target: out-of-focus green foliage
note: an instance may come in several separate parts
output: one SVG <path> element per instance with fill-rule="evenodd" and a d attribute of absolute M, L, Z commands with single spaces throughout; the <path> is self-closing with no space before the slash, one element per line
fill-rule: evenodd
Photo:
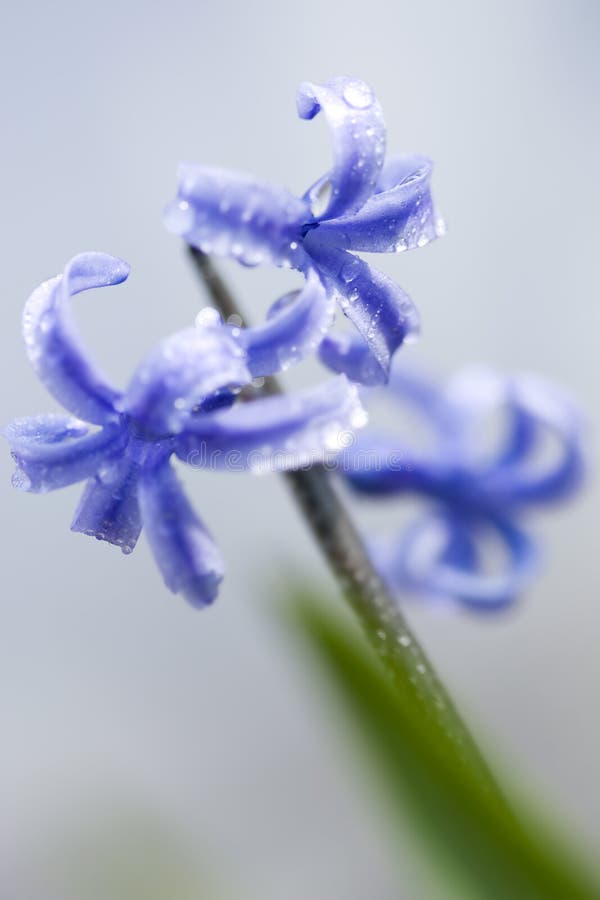
<path fill-rule="evenodd" d="M 329 613 L 318 597 L 298 591 L 293 598 L 291 620 L 323 666 L 351 718 L 393 813 L 421 840 L 438 883 L 441 875 L 448 888 L 448 897 L 481 898 L 488 900 L 598 900 L 600 889 L 594 877 L 573 853 L 528 816 L 516 812 L 494 791 L 485 789 L 478 774 L 472 770 L 426 716 L 410 691 L 400 691 L 394 686 L 369 647 L 340 618 Z"/>
<path fill-rule="evenodd" d="M 64 822 L 52 836 L 46 835 L 48 846 L 44 848 L 35 887 L 28 890 L 28 895 L 63 898 L 67 900 L 213 900 L 221 896 L 204 870 L 204 858 L 200 861 L 201 852 L 193 852 L 178 833 L 165 825 L 148 810 L 131 811 L 114 798 L 115 810 L 107 814 L 98 808 L 94 816 L 81 818 L 68 825 Z M 44 893 L 38 893 L 37 883 L 42 878 L 44 882 Z"/>

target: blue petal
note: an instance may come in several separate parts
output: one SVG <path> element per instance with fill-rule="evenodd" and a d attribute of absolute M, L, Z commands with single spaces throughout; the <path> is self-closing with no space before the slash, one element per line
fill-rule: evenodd
<path fill-rule="evenodd" d="M 179 433 L 191 418 L 199 412 L 203 403 L 225 388 L 241 386 L 250 382 L 252 377 L 246 365 L 245 353 L 225 327 L 218 326 L 205 328 L 191 328 L 177 333 L 164 340 L 146 359 L 137 370 L 119 405 L 120 409 L 132 417 L 143 434 L 157 438 Z"/>
<path fill-rule="evenodd" d="M 342 470 L 344 477 L 354 490 L 366 495 L 377 496 L 393 495 L 411 492 L 418 493 L 424 492 L 430 493 L 429 487 L 432 481 L 432 464 L 430 460 L 420 455 L 397 439 L 393 442 L 391 437 L 366 429 L 342 456 Z"/>
<path fill-rule="evenodd" d="M 299 199 L 286 190 L 256 180 L 246 175 L 194 164 L 182 164 L 179 170 L 177 199 L 165 210 L 164 221 L 168 229 L 181 236 L 190 244 L 208 254 L 231 257 L 250 267 L 260 264 L 289 265 L 301 269 L 304 257 L 300 243 L 303 224 L 311 217 L 308 202 Z"/>
<path fill-rule="evenodd" d="M 185 495 L 170 462 L 144 471 L 140 481 L 139 500 L 143 524 L 155 559 L 167 587 L 174 593 L 182 593 L 193 606 L 200 607 L 210 604 L 216 597 L 224 572 L 223 562 L 216 544 L 195 513 Z"/>
<path fill-rule="evenodd" d="M 330 196 L 323 210 L 315 208 L 315 201 L 320 203 L 326 182 L 322 179 L 308 192 L 307 198 L 313 200 L 313 214 L 317 222 L 358 211 L 375 189 L 384 160 L 385 148 L 385 128 L 381 107 L 368 85 L 357 79 L 343 76 L 334 78 L 322 85 L 307 82 L 300 85 L 297 96 L 297 107 L 299 116 L 304 119 L 311 119 L 322 109 L 332 133 L 334 157 L 333 169 L 327 180 L 330 186 Z"/>
<path fill-rule="evenodd" d="M 390 420 L 393 426 L 389 432 L 374 432 L 371 428 L 362 433 L 344 458 L 344 475 L 353 487 L 363 493 L 377 495 L 416 492 L 464 505 L 477 499 L 480 493 L 477 474 L 468 464 L 471 406 L 450 401 L 447 392 L 417 370 L 396 364 L 392 368 L 385 397 L 411 409 L 421 417 L 429 432 L 428 442 L 408 442 L 403 436 L 402 422 L 407 418 L 409 425 L 413 424 L 412 418 L 404 417 L 402 409 Z M 377 396 L 379 392 L 365 390 L 364 395 Z"/>
<path fill-rule="evenodd" d="M 376 192 L 370 196 L 360 210 L 352 214 L 320 223 L 315 235 L 316 239 L 348 250 L 376 252 L 399 252 L 423 246 L 446 232 L 444 222 L 435 210 L 430 191 L 432 163 L 428 158 L 417 156 L 400 156 L 386 162 L 380 177 Z"/>
<path fill-rule="evenodd" d="M 418 332 L 419 324 L 415 307 L 406 293 L 386 275 L 374 269 L 357 257 L 345 251 L 319 245 L 311 240 L 315 232 L 311 232 L 304 241 L 318 268 L 331 282 L 331 289 L 336 291 L 342 310 L 355 326 L 367 347 L 340 335 L 329 334 L 320 347 L 321 360 L 335 371 L 346 373 L 352 379 L 368 385 L 387 383 L 392 356 L 407 337 L 412 337 Z"/>
<path fill-rule="evenodd" d="M 266 324 L 251 328 L 235 328 L 234 332 L 238 343 L 246 351 L 248 368 L 254 377 L 268 375 L 288 368 L 291 364 L 304 358 L 316 349 L 334 320 L 335 299 L 329 295 L 324 284 L 315 271 L 308 271 L 306 286 L 300 291 L 286 295 L 278 300 L 271 309 Z"/>
<path fill-rule="evenodd" d="M 475 368 L 466 370 L 454 379 L 448 387 L 448 398 L 456 406 L 461 405 L 471 411 L 472 427 L 476 426 L 478 419 L 489 409 L 500 411 L 506 408 L 510 418 L 508 439 L 489 464 L 480 467 L 482 485 L 486 492 L 499 503 L 521 505 L 528 503 L 555 501 L 569 496 L 581 483 L 585 468 L 581 416 L 569 397 L 556 386 L 534 375 L 503 377 L 488 369 Z M 556 452 L 550 462 L 544 460 L 544 441 L 554 441 Z"/>
<path fill-rule="evenodd" d="M 115 417 L 114 404 L 120 395 L 96 370 L 81 344 L 71 316 L 68 302 L 71 296 L 87 289 L 117 284 L 125 280 L 129 273 L 129 265 L 122 260 L 102 253 L 88 252 L 74 257 L 66 266 L 63 274 L 44 283 L 34 291 L 26 303 L 23 316 L 23 332 L 29 359 L 38 375 L 47 388 L 64 407 L 77 416 L 96 424 L 103 424 Z"/>
<path fill-rule="evenodd" d="M 373 542 L 370 546 L 371 555 L 378 570 L 394 590 L 411 591 L 441 599 L 453 600 L 478 610 L 492 610 L 504 607 L 516 599 L 530 583 L 537 569 L 537 552 L 529 537 L 507 520 L 486 519 L 466 521 L 458 517 L 443 513 L 433 513 L 416 522 L 400 537 L 386 543 Z M 483 538 L 499 540 L 507 555 L 506 569 L 498 574 L 488 574 L 481 571 L 474 541 Z"/>
<path fill-rule="evenodd" d="M 86 534 L 120 547 L 123 553 L 129 553 L 134 549 L 142 527 L 137 495 L 139 467 L 125 457 L 100 466 L 97 475 L 88 481 L 71 526 L 72 531 Z"/>
<path fill-rule="evenodd" d="M 109 423 L 98 431 L 90 432 L 84 423 L 72 417 L 53 415 L 47 415 L 16 420 L 3 431 L 10 445 L 17 469 L 13 477 L 14 486 L 23 490 L 33 492 L 44 492 L 66 486 L 90 477 L 106 459 L 121 453 L 128 439 L 126 431 L 117 423 Z"/>
<path fill-rule="evenodd" d="M 275 396 L 242 404 L 225 411 L 203 416 L 176 441 L 176 452 L 179 457 L 194 467 L 240 471 L 247 469 L 265 471 L 296 469 L 318 461 L 325 462 L 353 441 L 353 431 L 366 423 L 366 417 L 358 397 L 357 389 L 341 376 L 316 388 L 290 395 Z"/>
<path fill-rule="evenodd" d="M 535 432 L 535 441 L 531 442 L 529 453 L 523 452 L 520 459 L 514 458 L 498 470 L 497 475 L 489 485 L 495 490 L 499 490 L 506 499 L 521 504 L 535 502 L 552 502 L 566 498 L 580 486 L 585 473 L 585 457 L 581 416 L 569 397 L 555 386 L 533 376 L 522 376 L 514 380 L 513 415 L 529 416 Z M 558 453 L 552 464 L 546 465 L 538 454 L 538 447 L 546 437 L 553 438 L 558 446 Z"/>

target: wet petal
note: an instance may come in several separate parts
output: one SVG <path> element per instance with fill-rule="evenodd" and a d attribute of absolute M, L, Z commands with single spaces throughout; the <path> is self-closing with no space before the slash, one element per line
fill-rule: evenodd
<path fill-rule="evenodd" d="M 491 610 L 503 607 L 515 600 L 529 584 L 537 569 L 537 552 L 529 537 L 507 520 L 485 520 L 466 522 L 458 517 L 434 513 L 418 521 L 401 536 L 385 543 L 373 542 L 370 546 L 371 555 L 378 570 L 394 590 L 411 591 L 438 599 L 457 601 L 478 610 Z M 482 540 L 499 541 L 507 557 L 504 570 L 494 575 L 483 572 L 476 544 Z"/>
<path fill-rule="evenodd" d="M 110 543 L 120 547 L 123 553 L 129 553 L 134 549 L 142 527 L 137 495 L 139 467 L 128 459 L 122 458 L 111 461 L 107 460 L 99 469 L 96 475 L 88 481 L 71 526 L 72 531 L 82 533 Z"/>
<path fill-rule="evenodd" d="M 36 492 L 45 492 L 72 484 L 87 478 L 95 472 L 104 460 L 120 454 L 127 442 L 127 432 L 117 423 L 110 423 L 99 430 L 90 432 L 86 424 L 73 417 L 54 415 L 46 415 L 16 420 L 4 430 L 4 436 L 8 439 L 17 468 L 13 477 L 14 486 L 25 491 Z"/>
<path fill-rule="evenodd" d="M 137 370 L 119 405 L 120 409 L 134 418 L 139 429 L 148 436 L 158 437 L 175 434 L 183 430 L 190 419 L 201 410 L 202 404 L 224 389 L 231 387 L 237 388 L 250 382 L 252 377 L 247 367 L 245 353 L 225 327 L 218 326 L 206 328 L 191 328 L 177 333 L 164 340 L 146 359 Z"/>
<path fill-rule="evenodd" d="M 270 310 L 267 323 L 251 328 L 234 328 L 236 340 L 246 352 L 248 367 L 254 377 L 268 375 L 287 368 L 293 363 L 301 360 L 316 350 L 333 321 L 335 309 L 335 298 L 328 294 L 326 287 L 315 271 L 310 271 L 305 286 L 300 292 L 293 292 L 279 299 Z"/>
<path fill-rule="evenodd" d="M 311 119 L 322 109 L 331 131 L 333 140 L 334 163 L 332 171 L 327 177 L 330 187 L 330 195 L 322 210 L 315 207 L 315 202 L 321 202 L 325 182 L 322 178 L 307 194 L 307 198 L 313 201 L 313 216 L 318 222 L 358 211 L 375 189 L 383 163 L 385 151 L 385 128 L 381 107 L 369 86 L 357 79 L 342 76 L 334 78 L 322 85 L 305 82 L 300 85 L 297 96 L 297 107 L 299 116 L 304 119 Z"/>
<path fill-rule="evenodd" d="M 307 248 L 319 269 L 331 282 L 332 290 L 336 290 L 342 311 L 352 321 L 363 340 L 363 344 L 344 335 L 329 334 L 323 341 L 320 350 L 321 360 L 335 371 L 346 373 L 352 379 L 368 385 L 387 383 L 392 356 L 407 337 L 412 337 L 418 332 L 419 324 L 415 307 L 406 293 L 388 277 L 352 254 L 310 242 L 312 232 L 306 239 Z"/>
<path fill-rule="evenodd" d="M 74 257 L 66 266 L 63 274 L 40 285 L 27 301 L 23 316 L 23 332 L 29 359 L 41 380 L 58 401 L 73 414 L 95 424 L 103 424 L 115 417 L 114 405 L 120 394 L 97 371 L 81 343 L 72 319 L 68 301 L 75 294 L 88 289 L 121 283 L 129 274 L 129 265 L 122 260 L 102 253 L 88 252 Z"/>
<path fill-rule="evenodd" d="M 445 233 L 445 224 L 434 207 L 430 191 L 430 181 L 433 164 L 428 158 L 417 156 L 400 156 L 386 162 L 375 193 L 368 198 L 360 210 L 350 215 L 321 222 L 315 233 L 316 239 L 347 250 L 377 252 L 399 252 L 424 246 L 432 240 Z"/>
<path fill-rule="evenodd" d="M 309 204 L 284 189 L 258 181 L 246 175 L 216 168 L 184 163 L 179 169 L 177 199 L 165 210 L 164 221 L 167 228 L 207 254 L 232 257 L 249 266 L 261 264 L 290 265 L 302 268 L 303 253 L 300 243 L 302 226 L 310 217 Z"/>
<path fill-rule="evenodd" d="M 189 430 L 178 439 L 176 451 L 179 457 L 194 467 L 215 469 L 267 471 L 296 469 L 313 463 L 326 461 L 353 441 L 353 431 L 366 423 L 366 417 L 358 397 L 357 389 L 342 376 L 312 389 L 294 394 L 269 397 L 238 405 L 229 410 L 202 417 L 194 426 L 194 431 Z"/>
<path fill-rule="evenodd" d="M 224 572 L 224 566 L 218 548 L 189 503 L 171 465 L 167 463 L 144 471 L 140 481 L 139 500 L 143 524 L 156 562 L 167 586 L 173 593 L 182 593 L 192 605 L 200 607 L 210 604 L 216 597 Z"/>

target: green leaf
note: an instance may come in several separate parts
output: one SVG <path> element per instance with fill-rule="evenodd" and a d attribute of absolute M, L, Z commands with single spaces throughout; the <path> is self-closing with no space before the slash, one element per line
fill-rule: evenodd
<path fill-rule="evenodd" d="M 593 900 L 600 897 L 600 888 L 573 854 L 540 826 L 519 815 L 495 792 L 485 788 L 478 773 L 443 738 L 410 692 L 402 691 L 389 678 L 372 652 L 338 617 L 325 612 L 322 605 L 304 594 L 294 596 L 292 620 L 321 662 L 348 711 L 394 814 L 423 842 L 432 865 L 443 870 L 450 884 L 459 881 L 462 896 L 491 900 Z"/>

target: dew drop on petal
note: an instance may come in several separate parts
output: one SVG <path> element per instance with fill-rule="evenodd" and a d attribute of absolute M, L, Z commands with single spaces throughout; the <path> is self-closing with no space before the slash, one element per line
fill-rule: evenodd
<path fill-rule="evenodd" d="M 319 185 L 312 191 L 310 195 L 311 211 L 315 219 L 319 219 L 325 212 L 328 206 L 332 196 L 332 186 L 330 181 L 326 180 Z"/>
<path fill-rule="evenodd" d="M 213 307 L 208 306 L 200 310 L 195 319 L 195 326 L 198 328 L 205 328 L 216 327 L 221 324 L 221 317 L 219 312 Z"/>
<path fill-rule="evenodd" d="M 353 256 L 349 261 L 344 264 L 341 270 L 341 278 L 346 283 L 350 283 L 358 277 L 361 266 L 360 261 Z"/>
<path fill-rule="evenodd" d="M 361 82 L 355 82 L 346 86 L 343 91 L 343 96 L 346 103 L 350 106 L 357 109 L 366 109 L 372 105 L 374 98 L 373 93 L 367 85 Z"/>

